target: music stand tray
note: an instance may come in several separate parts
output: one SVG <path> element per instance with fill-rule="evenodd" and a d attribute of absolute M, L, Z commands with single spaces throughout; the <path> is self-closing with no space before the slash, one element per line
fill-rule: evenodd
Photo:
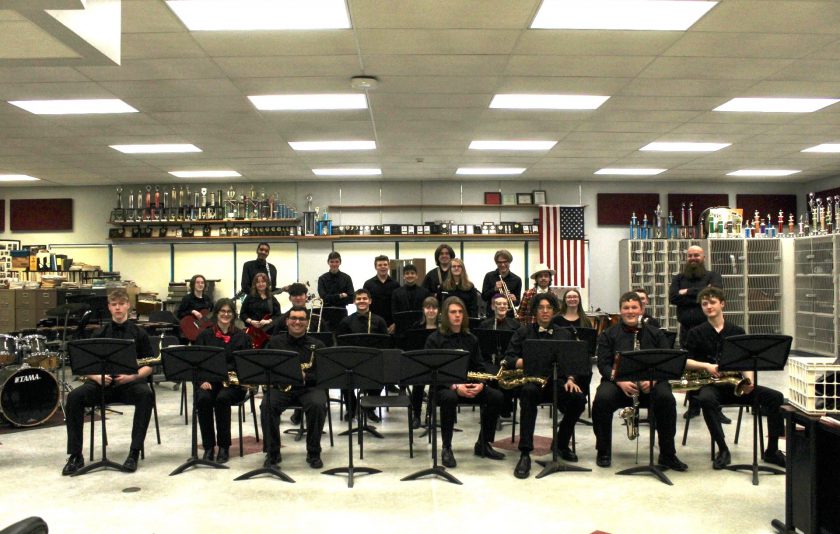
<path fill-rule="evenodd" d="M 502 358 L 514 334 L 513 330 L 474 329 L 473 329 L 472 332 L 478 339 L 480 348 L 482 355 L 496 355 L 497 359 L 493 363 L 497 365 Z"/>
<path fill-rule="evenodd" d="M 136 374 L 138 371 L 136 346 L 133 340 L 101 338 L 82 340 L 76 340 L 68 342 L 68 351 L 72 373 L 78 375 L 100 375 L 100 384 L 104 383 L 104 375 Z M 112 461 L 107 458 L 106 422 L 105 411 L 105 388 L 100 385 L 100 402 L 101 424 L 102 455 L 100 460 L 83 467 L 70 476 L 78 476 L 101 468 L 112 469 L 123 472 L 130 472 L 121 464 Z"/>
<path fill-rule="evenodd" d="M 271 349 L 257 349 L 255 350 L 243 350 L 234 352 L 234 365 L 240 384 L 257 385 L 264 385 L 266 404 L 269 411 L 267 418 L 269 425 L 275 425 L 274 417 L 271 411 L 271 402 L 272 386 L 279 385 L 304 386 L 303 377 L 300 365 L 300 357 L 297 352 Z M 269 474 L 287 482 L 294 483 L 295 481 L 278 467 L 271 465 L 252 470 L 233 480 L 246 480 L 264 474 Z M 271 434 L 270 430 L 264 434 L 264 443 L 267 453 L 271 450 Z"/>
<path fill-rule="evenodd" d="M 318 349 L 316 355 L 318 369 L 317 376 L 317 387 L 325 389 L 336 388 L 350 390 L 352 395 L 356 395 L 355 390 L 379 388 L 384 384 L 385 376 L 385 368 L 382 350 L 368 347 L 338 346 Z M 382 471 L 371 467 L 356 467 L 353 463 L 353 437 L 352 416 L 348 420 L 348 465 L 344 467 L 333 468 L 323 471 L 322 474 L 333 476 L 343 474 L 348 474 L 348 488 L 352 488 L 354 484 L 354 478 L 356 474 L 376 474 Z M 358 398 L 356 404 L 358 410 Z"/>
<path fill-rule="evenodd" d="M 536 478 L 541 478 L 557 472 L 588 472 L 592 469 L 567 464 L 559 461 L 559 444 L 556 439 L 558 427 L 557 407 L 558 399 L 559 376 L 577 376 L 584 375 L 591 371 L 591 360 L 588 346 L 584 341 L 564 340 L 526 340 L 523 349 L 523 363 L 524 371 L 527 376 L 552 376 L 552 400 L 554 408 L 552 412 L 552 460 L 548 462 L 537 461 L 543 468 Z"/>
<path fill-rule="evenodd" d="M 460 485 L 463 483 L 437 463 L 437 419 L 436 400 L 438 387 L 448 385 L 465 383 L 468 368 L 469 352 L 461 350 L 420 350 L 404 352 L 401 369 L 401 385 L 429 385 L 429 405 L 432 448 L 432 467 L 420 470 L 401 479 L 403 481 L 416 480 L 427 475 L 438 476 L 449 482 Z"/>
<path fill-rule="evenodd" d="M 616 374 L 615 381 L 631 381 L 635 382 L 650 381 L 677 380 L 683 375 L 687 358 L 687 352 L 682 350 L 658 349 L 631 351 L 621 353 L 621 361 Z M 650 423 L 649 454 L 649 465 L 634 467 L 620 471 L 616 475 L 630 475 L 640 473 L 646 473 L 654 475 L 662 482 L 668 485 L 674 485 L 662 470 L 668 469 L 654 464 L 653 458 L 656 424 L 654 409 L 654 403 L 651 397 L 648 409 L 648 419 Z"/>
<path fill-rule="evenodd" d="M 768 334 L 770 335 L 742 335 L 729 337 L 724 340 L 719 361 L 719 371 L 753 371 L 754 381 L 754 387 L 758 387 L 758 371 L 780 371 L 784 369 L 791 348 L 792 340 L 790 336 Z M 758 418 L 761 417 L 758 396 L 754 390 L 753 395 L 753 460 L 751 464 L 738 464 L 727 466 L 726 469 L 734 471 L 743 470 L 748 470 L 752 472 L 752 485 L 759 485 L 758 472 L 764 472 L 774 474 L 785 474 L 783 470 L 773 467 L 758 465 Z"/>
<path fill-rule="evenodd" d="M 219 347 L 201 346 L 193 345 L 191 346 L 174 346 L 162 348 L 161 352 L 164 374 L 167 380 L 175 382 L 186 381 L 192 382 L 194 392 L 192 426 L 191 455 L 186 461 L 171 472 L 170 477 L 179 474 L 190 468 L 203 465 L 217 469 L 228 469 L 229 467 L 214 461 L 198 458 L 197 418 L 198 414 L 196 398 L 198 391 L 198 385 L 202 382 L 222 382 L 228 379 L 225 350 Z"/>

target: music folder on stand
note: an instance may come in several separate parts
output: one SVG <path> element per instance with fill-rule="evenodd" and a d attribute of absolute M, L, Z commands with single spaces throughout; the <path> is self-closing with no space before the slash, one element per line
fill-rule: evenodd
<path fill-rule="evenodd" d="M 423 469 L 404 477 L 402 481 L 415 480 L 428 475 L 437 476 L 442 478 L 449 482 L 459 485 L 463 483 L 437 463 L 437 412 L 436 405 L 437 391 L 440 386 L 447 386 L 468 382 L 466 377 L 468 368 L 469 352 L 462 350 L 443 350 L 434 349 L 404 352 L 401 368 L 401 384 L 408 385 L 429 385 L 429 406 L 432 449 L 432 467 Z"/>
<path fill-rule="evenodd" d="M 681 378 L 684 371 L 687 358 L 687 352 L 682 350 L 656 349 L 621 352 L 621 363 L 616 372 L 615 381 L 630 381 L 634 382 L 676 380 Z M 652 474 L 667 485 L 674 485 L 663 472 L 663 468 L 654 464 L 653 455 L 656 425 L 656 420 L 654 411 L 653 388 L 651 388 L 650 400 L 648 410 L 648 419 L 650 423 L 649 452 L 649 465 L 634 467 L 617 472 L 618 475 L 630 475 L 640 473 L 647 473 Z"/>
<path fill-rule="evenodd" d="M 754 380 L 753 385 L 758 388 L 758 371 L 780 371 L 784 369 L 791 348 L 792 340 L 791 336 L 767 334 L 769 335 L 746 335 L 732 336 L 724 339 L 719 360 L 719 371 L 753 371 Z M 773 467 L 758 465 L 758 419 L 761 415 L 757 392 L 753 391 L 752 413 L 753 417 L 753 460 L 751 464 L 740 464 L 730 465 L 725 468 L 732 471 L 745 470 L 752 471 L 752 485 L 759 485 L 758 472 L 764 472 L 784 475 L 785 471 Z"/>
<path fill-rule="evenodd" d="M 138 370 L 136 347 L 133 340 L 102 338 L 95 339 L 77 340 L 68 342 L 68 350 L 72 372 L 77 375 L 100 375 L 100 384 L 104 383 L 104 375 L 126 375 L 137 374 Z M 70 476 L 77 476 L 82 475 L 101 468 L 112 469 L 124 472 L 131 472 L 121 464 L 112 461 L 107 458 L 106 420 L 105 413 L 105 387 L 100 386 L 100 403 L 101 425 L 102 455 L 99 461 L 86 465 Z"/>
<path fill-rule="evenodd" d="M 543 468 L 536 478 L 541 478 L 557 472 L 588 472 L 592 469 L 566 464 L 558 460 L 560 445 L 557 440 L 558 422 L 557 410 L 558 396 L 558 376 L 579 376 L 588 374 L 591 370 L 591 363 L 587 345 L 584 341 L 564 340 L 526 340 L 523 350 L 524 371 L 527 376 L 552 376 L 552 403 L 554 408 L 552 412 L 552 460 L 548 462 L 537 461 Z"/>
<path fill-rule="evenodd" d="M 278 424 L 271 409 L 271 398 L 273 386 L 304 386 L 299 354 L 293 351 L 269 349 L 236 351 L 233 353 L 235 370 L 240 384 L 257 385 L 264 385 L 265 402 L 267 411 L 265 416 L 271 428 Z M 246 472 L 233 480 L 246 480 L 264 474 L 275 476 L 286 482 L 294 483 L 295 481 L 278 467 L 271 465 Z M 264 444 L 266 452 L 270 454 L 272 434 L 270 428 L 264 435 Z"/>
<path fill-rule="evenodd" d="M 498 365 L 503 358 L 505 352 L 515 331 L 511 330 L 475 329 L 470 330 L 478 339 L 482 355 L 487 358 L 491 355 L 497 356 L 493 361 L 494 365 Z"/>
<path fill-rule="evenodd" d="M 225 350 L 219 347 L 203 346 L 175 346 L 163 348 L 161 352 L 164 374 L 167 380 L 175 382 L 192 381 L 194 393 L 192 423 L 191 455 L 186 461 L 170 473 L 170 477 L 179 474 L 192 467 L 202 465 L 218 469 L 228 469 L 229 467 L 214 461 L 206 460 L 198 457 L 197 419 L 198 411 L 196 399 L 200 382 L 222 382 L 228 379 Z"/>

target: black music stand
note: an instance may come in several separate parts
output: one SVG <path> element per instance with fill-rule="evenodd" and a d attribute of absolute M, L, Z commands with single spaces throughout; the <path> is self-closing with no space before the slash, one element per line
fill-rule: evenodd
<path fill-rule="evenodd" d="M 741 335 L 728 337 L 724 340 L 719 361 L 719 371 L 752 371 L 754 375 L 754 387 L 758 387 L 758 371 L 780 371 L 784 369 L 791 348 L 792 340 L 791 336 L 767 334 L 769 335 Z M 753 460 L 751 464 L 739 464 L 727 466 L 726 469 L 734 471 L 741 470 L 750 470 L 752 474 L 752 485 L 759 485 L 758 472 L 764 472 L 774 474 L 784 474 L 785 471 L 773 467 L 758 465 L 758 420 L 761 416 L 757 393 L 754 390 L 752 407 L 753 417 Z"/>
<path fill-rule="evenodd" d="M 424 350 L 426 340 L 430 334 L 437 330 L 421 329 L 411 329 L 406 331 L 405 330 L 402 340 L 402 350 L 408 351 L 419 350 Z"/>
<path fill-rule="evenodd" d="M 497 366 L 502 359 L 512 337 L 515 331 L 509 330 L 479 329 L 471 329 L 471 331 L 478 339 L 481 352 L 482 355 L 495 355 L 496 357 L 493 362 Z"/>
<path fill-rule="evenodd" d="M 271 448 L 271 430 L 275 424 L 274 416 L 271 410 L 271 402 L 272 386 L 279 385 L 304 386 L 299 353 L 291 351 L 270 349 L 257 349 L 255 350 L 243 350 L 234 352 L 234 365 L 240 384 L 259 385 L 264 385 L 265 400 L 268 411 L 266 418 L 270 427 L 264 434 L 264 446 L 269 455 Z M 264 474 L 275 476 L 286 482 L 294 483 L 295 481 L 278 467 L 270 466 L 251 470 L 233 480 L 246 480 Z"/>
<path fill-rule="evenodd" d="M 657 349 L 621 352 L 621 362 L 614 381 L 631 381 L 635 382 L 648 381 L 678 380 L 683 375 L 687 358 L 687 352 L 682 350 Z M 651 473 L 668 486 L 673 484 L 663 471 L 667 467 L 661 467 L 654 464 L 653 455 L 656 421 L 651 389 L 650 400 L 648 410 L 648 418 L 650 426 L 649 451 L 649 465 L 637 466 L 617 472 L 618 475 L 630 475 L 640 473 Z"/>
<path fill-rule="evenodd" d="M 364 347 L 382 350 L 393 348 L 393 339 L 389 334 L 363 333 L 357 333 L 355 334 L 344 334 L 336 337 L 336 346 L 341 346 Z M 366 423 L 362 425 L 361 410 L 356 410 L 359 421 L 359 426 L 338 434 L 343 435 L 347 432 L 359 432 L 363 430 L 380 439 L 384 439 L 383 435 L 377 431 L 375 427 Z M 354 392 L 344 390 L 345 395 L 348 400 L 352 394 L 358 403 L 358 395 Z M 363 389 L 381 389 L 383 384 L 381 383 L 370 388 L 360 388 Z"/>
<path fill-rule="evenodd" d="M 527 376 L 552 376 L 552 402 L 553 406 L 552 415 L 552 460 L 548 462 L 536 462 L 544 467 L 536 477 L 541 478 L 557 472 L 588 472 L 592 469 L 566 464 L 558 460 L 560 445 L 557 440 L 558 422 L 557 410 L 558 396 L 558 376 L 578 376 L 585 375 L 591 371 L 591 361 L 587 345 L 584 341 L 564 340 L 526 340 L 523 349 L 524 371 Z"/>
<path fill-rule="evenodd" d="M 423 310 L 407 310 L 409 311 L 398 312 L 393 314 L 393 318 L 395 326 L 395 333 L 399 335 L 407 331 L 412 329 L 413 326 L 423 319 Z"/>
<path fill-rule="evenodd" d="M 317 387 L 326 389 L 337 388 L 348 390 L 354 395 L 356 389 L 369 389 L 383 386 L 384 377 L 384 368 L 382 350 L 367 347 L 337 346 L 316 350 L 316 358 L 318 363 L 317 382 Z M 352 447 L 353 437 L 352 416 L 348 421 L 348 429 L 345 433 L 348 437 L 348 466 L 328 469 L 322 474 L 331 475 L 337 475 L 346 473 L 348 477 L 348 488 L 352 488 L 354 484 L 354 475 L 359 474 L 376 474 L 382 471 L 371 467 L 355 467 L 353 463 L 353 452 Z"/>
<path fill-rule="evenodd" d="M 136 347 L 134 340 L 102 338 L 69 341 L 68 350 L 72 372 L 77 375 L 100 375 L 100 384 L 104 384 L 104 375 L 137 374 L 138 370 Z M 100 468 L 113 469 L 123 472 L 131 472 L 121 464 L 111 461 L 107 457 L 106 419 L 105 414 L 105 388 L 100 385 L 100 403 L 102 446 L 102 455 L 100 460 L 83 467 L 71 475 L 79 476 Z"/>
<path fill-rule="evenodd" d="M 429 385 L 429 409 L 431 416 L 430 420 L 433 467 L 426 468 L 404 477 L 402 481 L 416 480 L 427 475 L 438 476 L 449 482 L 461 485 L 463 483 L 437 463 L 437 419 L 436 400 L 438 387 L 468 382 L 466 377 L 468 368 L 469 352 L 462 350 L 433 350 L 404 351 L 401 369 L 401 383 L 408 385 Z"/>
<path fill-rule="evenodd" d="M 321 330 L 323 330 L 325 325 L 328 329 L 328 330 L 334 332 L 337 328 L 342 319 L 348 316 L 347 309 L 344 307 L 334 307 L 326 306 L 320 309 L 321 319 Z"/>
<path fill-rule="evenodd" d="M 66 382 L 65 375 L 66 364 L 65 363 L 65 356 L 67 349 L 67 331 L 70 318 L 78 320 L 90 309 L 88 304 L 84 303 L 68 303 L 46 311 L 47 317 L 55 317 L 59 319 L 64 316 L 62 335 L 59 352 L 60 360 L 60 404 L 63 414 L 65 409 L 65 397 L 67 392 L 73 389 L 71 385 Z"/>
<path fill-rule="evenodd" d="M 170 477 L 179 474 L 190 468 L 202 465 L 218 469 L 228 469 L 228 466 L 198 457 L 197 418 L 198 414 L 197 405 L 197 396 L 200 382 L 222 382 L 228 380 L 227 367 L 224 349 L 219 347 L 203 346 L 191 345 L 193 346 L 175 346 L 163 348 L 161 352 L 164 374 L 167 380 L 174 382 L 192 382 L 194 394 L 193 402 L 192 425 L 191 455 L 186 461 L 171 472 Z"/>
<path fill-rule="evenodd" d="M 571 333 L 574 339 L 585 342 L 587 345 L 588 352 L 591 358 L 590 369 L 586 374 L 589 378 L 585 385 L 587 397 L 589 392 L 592 373 L 592 369 L 591 365 L 596 361 L 596 356 L 595 358 L 597 343 L 598 332 L 595 328 L 566 326 L 561 328 L 567 330 Z M 589 420 L 581 418 L 579 421 L 580 423 L 591 427 L 593 423 Z"/>

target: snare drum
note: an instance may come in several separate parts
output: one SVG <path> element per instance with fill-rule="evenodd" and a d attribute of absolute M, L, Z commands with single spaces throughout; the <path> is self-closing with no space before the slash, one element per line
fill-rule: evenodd
<path fill-rule="evenodd" d="M 3 334 L 0 337 L 0 365 L 9 365 L 15 363 L 17 355 L 18 340 L 16 337 Z"/>
<path fill-rule="evenodd" d="M 24 427 L 35 426 L 43 423 L 50 419 L 56 411 L 59 405 L 59 386 L 53 375 L 44 369 L 32 368 L 20 368 L 16 366 L 10 366 L 0 370 L 0 414 L 14 426 Z"/>
<path fill-rule="evenodd" d="M 24 352 L 23 361 L 31 367 L 49 368 L 44 365 L 44 361 L 54 355 L 50 354 L 47 345 L 47 339 L 44 335 L 29 335 L 22 337 L 20 343 L 22 352 Z"/>

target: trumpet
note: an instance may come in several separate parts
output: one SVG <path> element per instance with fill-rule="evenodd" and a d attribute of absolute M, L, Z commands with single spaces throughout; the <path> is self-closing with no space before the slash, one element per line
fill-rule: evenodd
<path fill-rule="evenodd" d="M 498 275 L 502 285 L 502 290 L 508 302 L 509 307 L 511 311 L 516 315 L 516 310 L 517 311 L 512 298 L 505 281 L 502 276 L 503 275 Z"/>

